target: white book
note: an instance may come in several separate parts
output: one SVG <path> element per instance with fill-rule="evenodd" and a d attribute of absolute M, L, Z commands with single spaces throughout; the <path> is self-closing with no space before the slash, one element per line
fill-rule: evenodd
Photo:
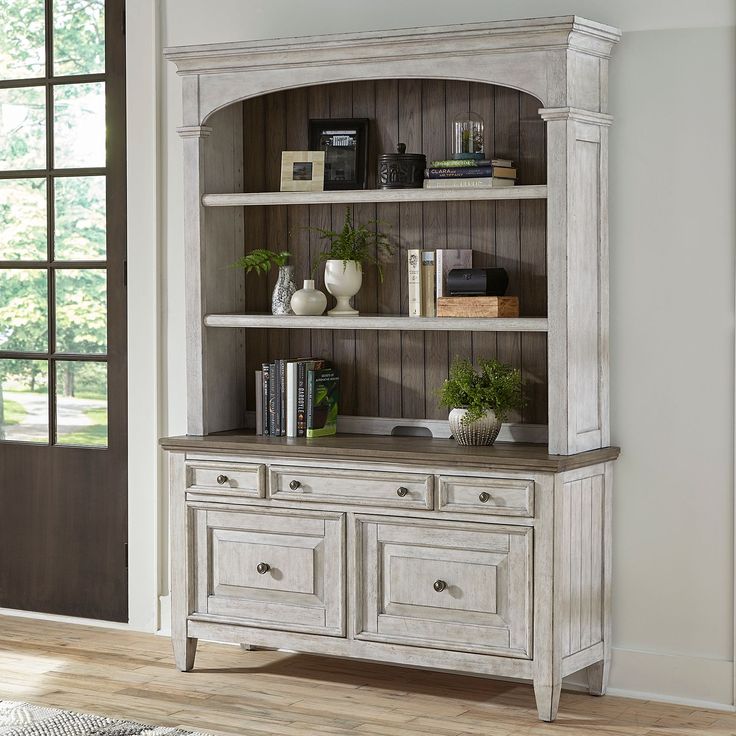
<path fill-rule="evenodd" d="M 468 178 L 432 179 L 425 179 L 423 183 L 423 187 L 429 189 L 475 188 L 493 188 L 514 186 L 516 180 L 496 177 L 470 177 Z"/>
<path fill-rule="evenodd" d="M 447 286 L 447 275 L 451 270 L 459 268 L 472 268 L 472 249 L 438 249 L 435 254 L 436 268 L 436 297 L 448 296 Z"/>
<path fill-rule="evenodd" d="M 297 437 L 297 427 L 296 423 L 297 417 L 297 362 L 288 362 L 286 366 L 286 437 Z"/>
<path fill-rule="evenodd" d="M 408 265 L 407 269 L 408 283 L 408 297 L 409 317 L 415 317 L 422 316 L 421 264 L 421 250 L 417 249 L 408 249 Z"/>

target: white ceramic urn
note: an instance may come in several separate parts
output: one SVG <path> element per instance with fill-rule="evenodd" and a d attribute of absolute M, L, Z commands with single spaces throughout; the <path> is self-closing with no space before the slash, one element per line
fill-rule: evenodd
<path fill-rule="evenodd" d="M 354 316 L 360 313 L 351 307 L 349 301 L 360 290 L 362 283 L 362 268 L 359 262 L 350 260 L 346 261 L 330 259 L 326 261 L 325 272 L 325 285 L 329 293 L 336 297 L 337 305 L 327 313 L 331 316 Z"/>
<path fill-rule="evenodd" d="M 291 309 L 295 315 L 304 316 L 317 316 L 324 313 L 327 303 L 327 297 L 323 292 L 316 289 L 314 280 L 304 280 L 303 288 L 295 292 L 291 299 Z"/>

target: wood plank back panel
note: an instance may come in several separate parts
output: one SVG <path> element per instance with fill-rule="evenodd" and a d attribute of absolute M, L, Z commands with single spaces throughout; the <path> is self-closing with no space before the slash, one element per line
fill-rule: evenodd
<path fill-rule="evenodd" d="M 245 191 L 278 191 L 280 151 L 306 149 L 308 119 L 323 117 L 369 117 L 368 187 L 375 186 L 376 156 L 404 141 L 408 152 L 424 152 L 428 161 L 450 155 L 450 124 L 457 113 L 470 109 L 484 117 L 489 154 L 517 160 L 520 184 L 543 184 L 547 180 L 544 124 L 537 113 L 540 103 L 528 94 L 490 85 L 457 81 L 415 80 L 364 81 L 298 88 L 243 102 L 245 169 Z M 341 414 L 403 418 L 444 418 L 446 412 L 437 406 L 435 393 L 455 356 L 475 359 L 494 356 L 521 368 L 526 385 L 527 405 L 513 420 L 539 424 L 547 422 L 546 335 L 427 332 L 297 331 L 247 332 L 247 407 L 254 407 L 253 371 L 264 361 L 286 356 L 315 355 L 335 361 L 343 375 Z M 353 205 L 351 213 L 358 224 L 376 219 L 398 247 L 392 256 L 384 258 L 384 282 L 373 267 L 365 268 L 363 286 L 354 303 L 361 312 L 390 314 L 407 313 L 406 250 L 412 246 L 431 249 L 473 247 L 475 266 L 504 266 L 510 273 L 509 294 L 519 296 L 522 316 L 546 316 L 546 207 L 544 201 L 373 204 Z M 340 229 L 344 215 L 343 206 L 313 205 L 281 207 L 245 207 L 245 249 L 264 247 L 281 250 L 288 245 L 298 287 L 308 278 L 324 243 L 310 227 Z M 246 310 L 268 313 L 276 269 L 266 278 L 252 274 L 247 277 Z M 323 267 L 314 272 L 317 288 L 323 288 Z"/>

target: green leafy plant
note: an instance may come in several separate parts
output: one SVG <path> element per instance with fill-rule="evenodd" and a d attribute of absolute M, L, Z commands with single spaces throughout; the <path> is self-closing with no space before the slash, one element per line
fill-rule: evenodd
<path fill-rule="evenodd" d="M 267 273 L 273 265 L 281 267 L 285 265 L 290 255 L 288 251 L 276 252 L 263 249 L 255 249 L 231 265 L 232 268 L 243 268 L 248 274 L 252 271 L 256 271 L 256 273 Z"/>
<path fill-rule="evenodd" d="M 356 261 L 361 269 L 365 263 L 376 264 L 380 280 L 383 281 L 383 269 L 378 257 L 382 254 L 389 255 L 393 254 L 393 247 L 387 235 L 371 228 L 383 223 L 378 220 L 371 220 L 363 225 L 355 226 L 352 221 L 350 208 L 346 208 L 345 219 L 342 229 L 338 231 L 314 227 L 309 229 L 318 233 L 322 239 L 328 240 L 328 244 L 324 251 L 320 253 L 312 271 L 315 271 L 323 263 L 328 260 L 341 260 L 346 268 L 348 261 Z"/>
<path fill-rule="evenodd" d="M 494 412 L 499 421 L 504 421 L 511 410 L 521 408 L 524 404 L 521 375 L 519 370 L 493 359 L 483 359 L 478 361 L 478 370 L 475 370 L 470 360 L 457 358 L 453 361 L 448 378 L 438 390 L 440 404 L 448 408 L 464 408 L 468 410 L 461 423 L 468 424 L 478 420 L 490 409 Z"/>

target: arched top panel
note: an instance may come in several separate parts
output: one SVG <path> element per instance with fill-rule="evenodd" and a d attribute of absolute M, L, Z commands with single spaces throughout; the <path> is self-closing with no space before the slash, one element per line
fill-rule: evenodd
<path fill-rule="evenodd" d="M 443 78 L 500 85 L 533 94 L 545 107 L 570 107 L 597 112 L 607 112 L 607 66 L 612 46 L 621 36 L 617 29 L 570 16 L 557 18 L 289 39 L 168 49 L 164 55 L 176 64 L 183 81 L 184 126 L 199 126 L 215 111 L 234 102 L 281 90 L 331 83 L 366 80 Z"/>

